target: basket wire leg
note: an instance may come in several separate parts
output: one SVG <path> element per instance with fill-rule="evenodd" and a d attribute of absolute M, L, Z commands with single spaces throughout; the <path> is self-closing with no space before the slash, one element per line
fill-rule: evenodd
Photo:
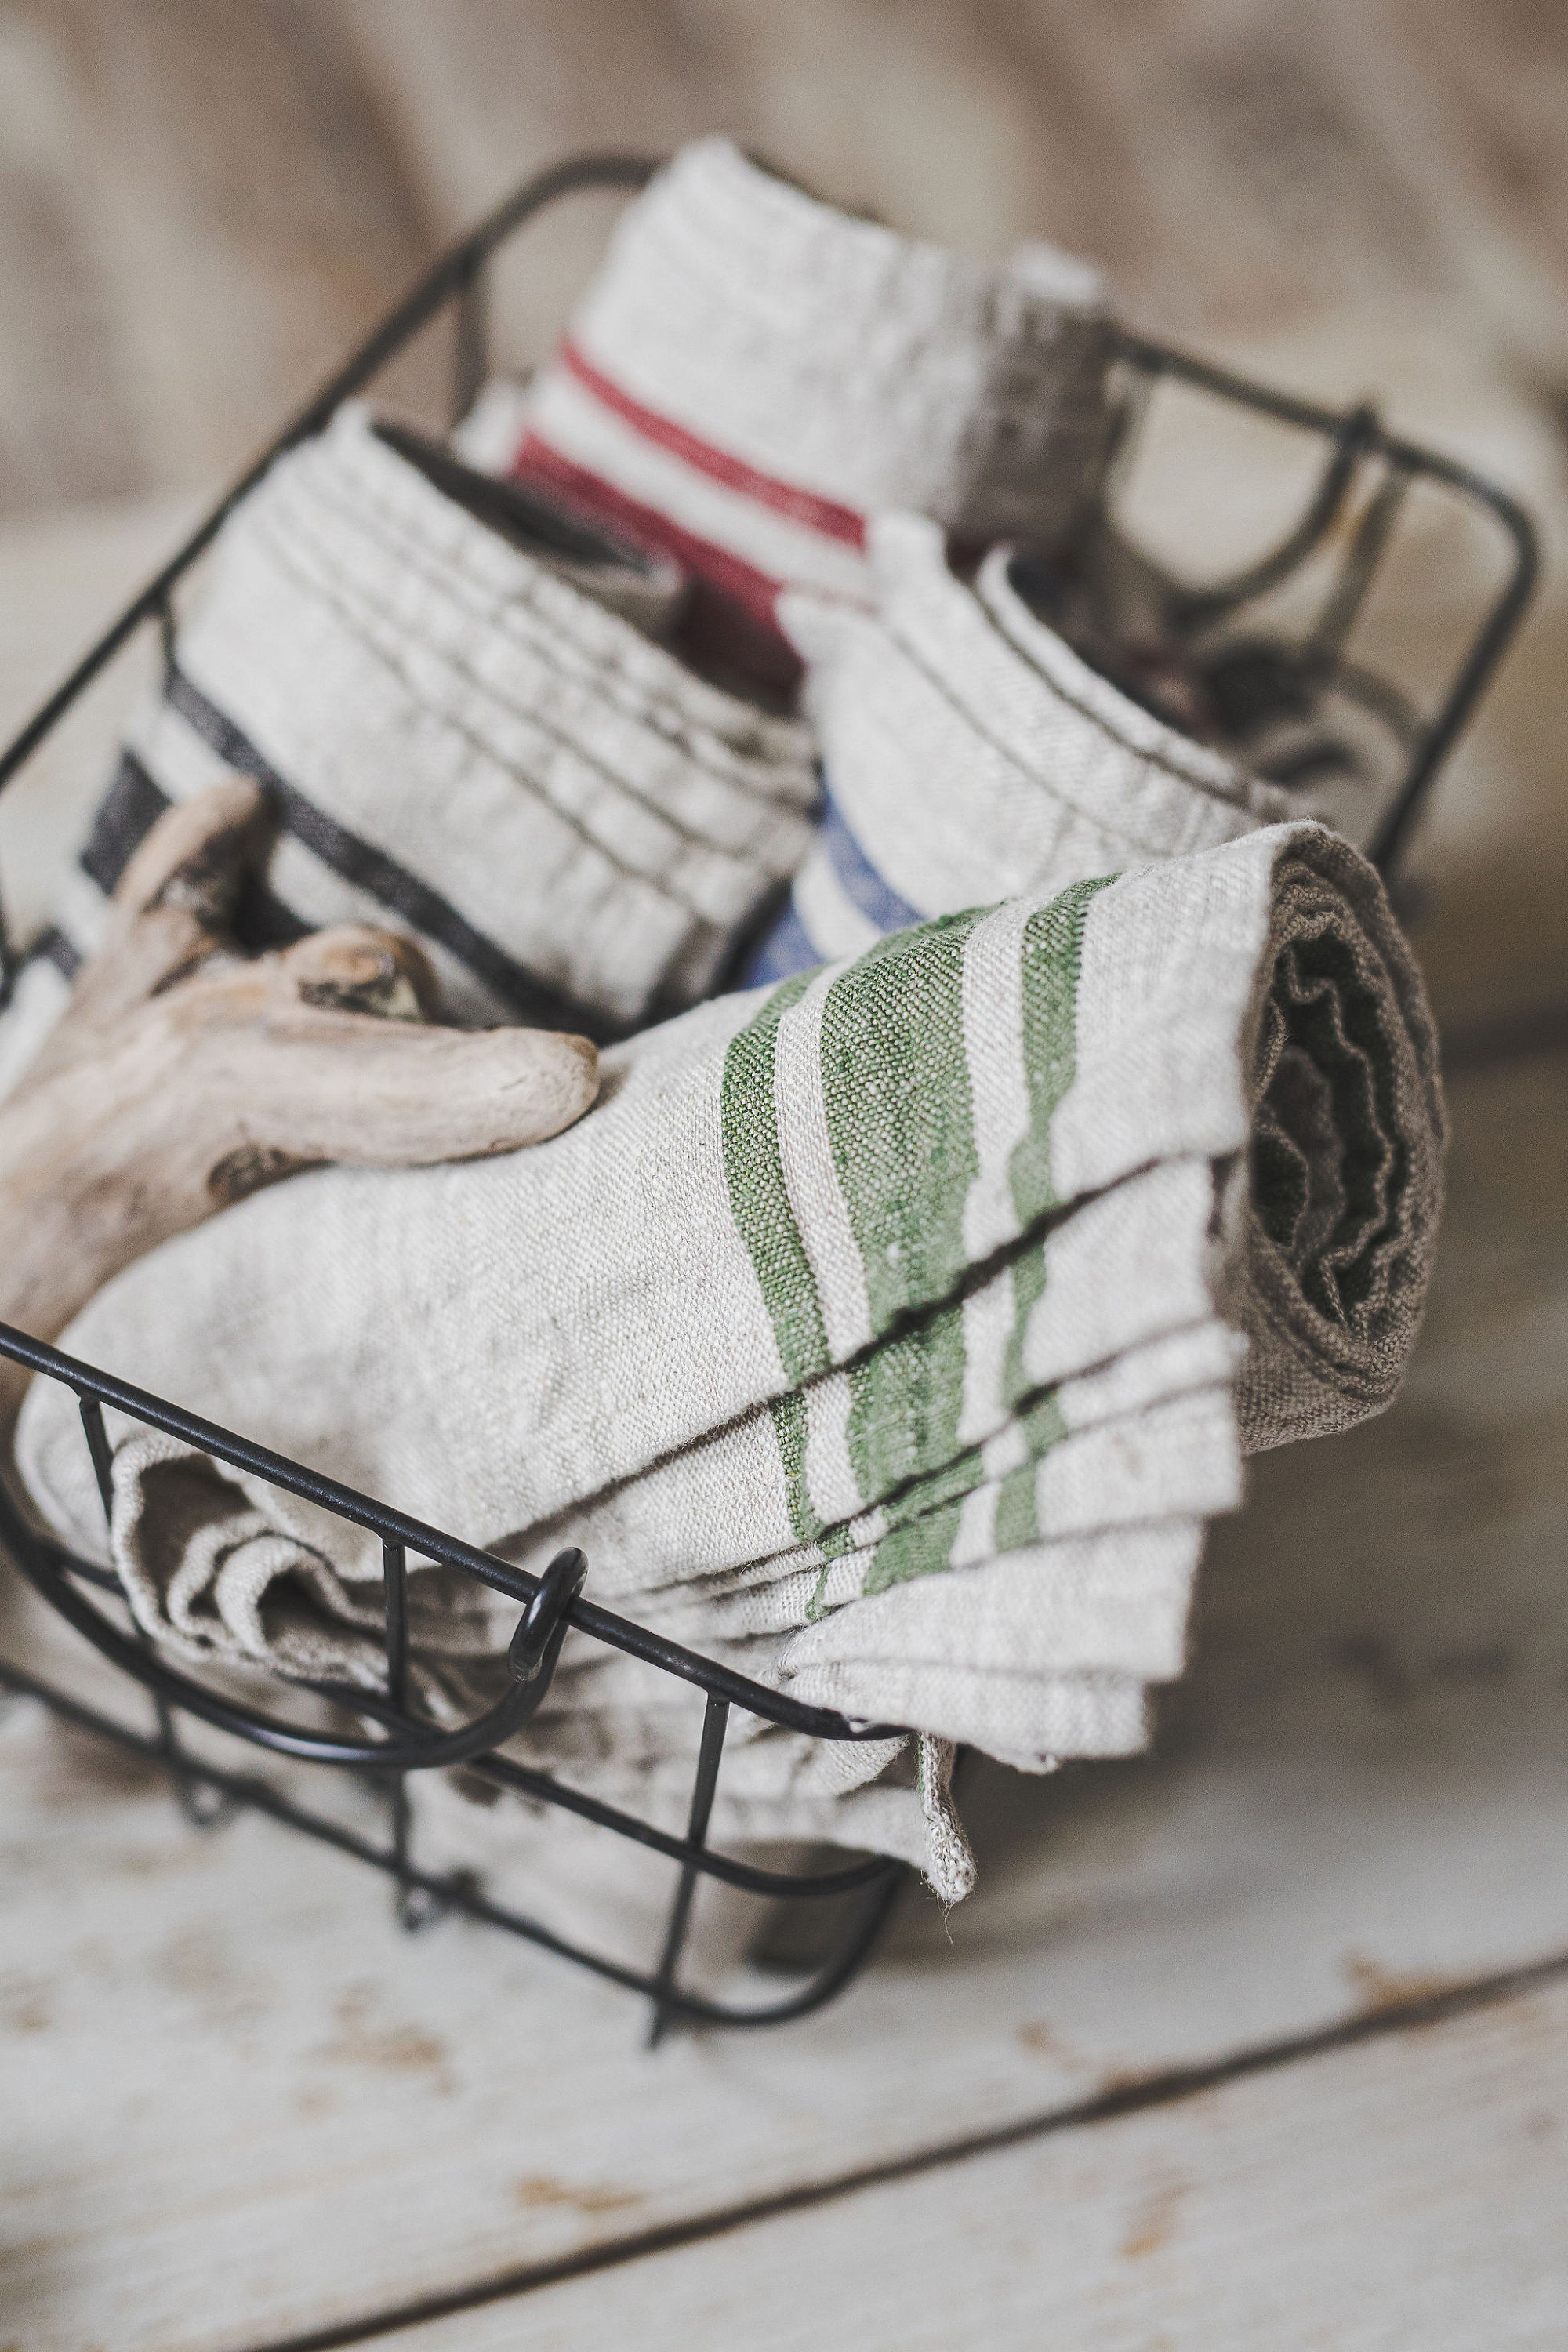
<path fill-rule="evenodd" d="M 1303 650 L 1307 666 L 1317 664 L 1326 668 L 1341 652 L 1363 606 L 1375 572 L 1397 524 L 1412 478 L 1404 467 L 1389 466 L 1357 523 L 1344 562 Z"/>
<path fill-rule="evenodd" d="M 405 1773 L 399 1771 L 388 1775 L 393 1855 L 395 1878 L 395 1910 L 399 1927 L 412 1934 L 431 1923 L 437 1910 L 426 1890 L 411 1883 L 411 1820 Z M 400 1714 L 407 1707 L 408 1649 L 405 1546 L 384 1539 L 383 1551 L 388 1698 Z"/>
<path fill-rule="evenodd" d="M 21 967 L 22 959 L 13 945 L 4 909 L 4 903 L 0 900 L 0 1012 L 9 1003 Z"/>
<path fill-rule="evenodd" d="M 153 1694 L 159 1750 L 171 1777 L 179 1808 L 192 1825 L 207 1830 L 221 1825 L 235 1810 L 229 1799 L 205 1779 L 180 1745 L 174 1709 L 162 1695 Z M 95 1397 L 79 1395 L 79 1412 L 108 1526 L 112 1527 L 111 1454 L 100 1404 Z M 144 1628 L 138 1622 L 135 1628 L 138 1640 L 149 1650 L 153 1646 Z"/>
<path fill-rule="evenodd" d="M 647 2048 L 655 2049 L 664 2036 L 671 2013 L 666 1996 L 675 1986 L 678 1967 L 686 1939 L 699 1871 L 694 1860 L 684 1862 L 668 1922 L 665 1941 L 656 1979 L 653 2012 L 647 2035 Z M 707 1703 L 688 1827 L 688 1843 L 698 1849 L 705 1845 L 728 1721 L 729 1702 L 710 1694 Z"/>

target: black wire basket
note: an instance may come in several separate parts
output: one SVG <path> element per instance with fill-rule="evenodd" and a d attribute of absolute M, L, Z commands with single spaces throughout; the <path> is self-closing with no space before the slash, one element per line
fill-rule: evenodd
<path fill-rule="evenodd" d="M 374 1731 L 347 1733 L 255 1706 L 160 1655 L 131 1620 L 116 1576 L 44 1535 L 0 1481 L 0 1539 L 32 1590 L 116 1672 L 152 1698 L 153 1724 L 141 1731 L 23 1664 L 0 1658 L 0 1685 L 163 1771 L 187 1817 L 207 1830 L 247 1808 L 353 1856 L 393 1880 L 398 1921 L 410 1931 L 450 1912 L 503 1929 L 646 1998 L 653 2043 L 673 2021 L 727 2026 L 776 2024 L 819 2009 L 852 1979 L 910 1874 L 903 1863 L 873 1853 L 820 1868 L 769 1868 L 713 1850 L 708 1832 L 732 1707 L 822 1741 L 884 1740 L 899 1729 L 801 1705 L 617 1616 L 584 1597 L 584 1558 L 567 1549 L 538 1578 L 0 1324 L 0 1355 L 74 1391 L 106 1515 L 110 1489 L 105 1407 L 315 1504 L 382 1541 L 386 1695 L 311 1685 L 309 1695 Z M 1467 467 L 1385 432 L 1370 407 L 1338 412 L 1270 390 L 1163 345 L 1124 333 L 1117 348 L 1120 389 L 1111 488 L 1127 475 L 1155 392 L 1170 382 L 1300 434 L 1322 453 L 1300 516 L 1260 559 L 1211 585 L 1170 590 L 1171 621 L 1196 634 L 1265 607 L 1279 589 L 1321 571 L 1325 583 L 1304 621 L 1232 639 L 1292 707 L 1306 708 L 1330 686 L 1376 714 L 1389 757 L 1370 853 L 1388 875 L 1438 770 L 1488 683 L 1522 614 L 1538 565 L 1531 521 L 1508 495 Z M 311 436 L 439 317 L 454 318 L 453 418 L 466 415 L 489 371 L 488 268 L 498 248 L 553 202 L 577 191 L 637 191 L 658 166 L 647 159 L 587 155 L 535 175 L 436 264 L 227 492 L 0 755 L 0 788 L 12 780 L 96 677 L 145 628 L 173 635 L 174 592 L 278 455 Z M 668 1862 L 671 1887 L 658 1955 L 637 1968 L 491 1899 L 471 1874 L 423 1867 L 414 1850 L 406 1776 L 460 1765 L 489 1785 L 575 1816 L 613 1838 L 629 1841 Z M 568 1628 L 694 1685 L 706 1698 L 685 1835 L 671 1834 L 500 1752 L 545 1696 Z M 1439 490 L 1500 536 L 1500 571 L 1441 694 L 1425 709 L 1401 686 L 1355 659 L 1349 645 L 1413 485 Z M 406 1596 L 409 1555 L 466 1574 L 519 1604 L 507 1696 L 456 1731 L 424 1719 L 411 1702 Z M 700 1880 L 727 1885 L 765 1907 L 805 1905 L 826 1928 L 784 1996 L 742 2007 L 682 1981 L 694 1897 Z M 249 1750 L 362 1780 L 384 1801 L 384 1828 L 374 1835 L 246 1767 L 218 1761 L 197 1724 Z M 18 961 L 0 919 L 0 992 L 10 992 Z"/>

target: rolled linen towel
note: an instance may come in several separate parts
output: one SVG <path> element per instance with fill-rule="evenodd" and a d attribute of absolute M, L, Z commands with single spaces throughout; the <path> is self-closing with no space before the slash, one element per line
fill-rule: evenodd
<path fill-rule="evenodd" d="M 561 1540 L 584 1541 L 595 1591 L 780 1686 L 1020 1761 L 1129 1750 L 1146 1737 L 1143 1685 L 1178 1672 L 1187 1595 L 1206 1519 L 1238 1500 L 1240 1453 L 1352 1423 L 1391 1401 L 1413 1344 L 1435 1249 L 1445 1128 L 1433 1030 L 1419 979 L 1372 868 L 1322 827 L 1298 824 L 912 929 L 812 979 L 706 1004 L 605 1056 L 601 1106 L 576 1129 L 513 1160 L 389 1176 L 327 1171 L 257 1197 L 120 1276 L 65 1335 L 68 1349 L 465 1537 L 533 1565 Z M 142 1623 L 184 1654 L 378 1681 L 379 1550 L 316 1510 L 114 1418 L 114 1559 Z M 34 1501 L 63 1537 L 102 1553 L 98 1493 L 68 1397 L 37 1387 L 21 1416 L 19 1456 Z M 415 1643 L 430 1686 L 456 1704 L 487 1641 L 484 1599 L 445 1632 L 446 1585 L 427 1570 Z M 624 1724 L 624 1662 L 563 1669 L 563 1707 Z"/>
<path fill-rule="evenodd" d="M 1111 321 L 1104 283 L 1090 267 L 1042 244 L 1026 244 L 1001 264 L 957 256 L 836 210 L 712 136 L 685 147 L 624 217 L 557 354 L 507 415 L 500 394 L 473 419 L 468 446 L 515 469 L 682 562 L 697 582 L 693 625 L 713 652 L 751 676 L 792 684 L 799 661 L 775 622 L 780 588 L 794 584 L 866 602 L 866 518 L 889 507 L 926 512 L 976 546 L 1002 537 L 1048 545 L 1069 540 L 1097 488 L 1108 444 Z"/>
<path fill-rule="evenodd" d="M 972 589 L 952 573 L 941 530 L 918 515 L 886 515 L 872 524 L 870 544 L 879 609 L 871 615 L 798 596 L 785 600 L 783 615 L 810 665 L 805 701 L 821 743 L 828 798 L 824 822 L 775 925 L 742 974 L 752 985 L 867 949 L 877 937 L 924 919 L 1005 897 L 1049 891 L 1147 858 L 1181 856 L 1287 817 L 1287 795 L 1152 714 L 1087 664 L 1034 614 L 1015 583 L 1018 551 L 998 546 L 984 558 Z"/>
<path fill-rule="evenodd" d="M 0 1030 L 0 1082 L 12 1083 L 58 1013 L 75 968 L 100 934 L 107 895 L 137 844 L 167 803 L 238 770 L 268 786 L 282 824 L 246 944 L 264 946 L 339 920 L 371 920 L 411 932 L 428 952 L 450 1017 L 481 1024 L 517 1019 L 601 1037 L 630 1030 L 703 994 L 761 902 L 793 870 L 808 841 L 816 790 L 808 731 L 701 681 L 645 631 L 668 621 L 684 588 L 673 566 L 614 545 L 359 408 L 349 408 L 327 433 L 280 458 L 222 532 L 206 602 L 178 639 L 162 692 L 135 726 L 53 932 L 42 941 Z"/>

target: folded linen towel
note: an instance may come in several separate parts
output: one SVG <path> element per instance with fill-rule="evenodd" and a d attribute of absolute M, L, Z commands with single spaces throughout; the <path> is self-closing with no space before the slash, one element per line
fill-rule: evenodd
<path fill-rule="evenodd" d="M 482 1024 L 518 1019 L 599 1036 L 625 1032 L 703 994 L 759 903 L 790 873 L 808 841 L 816 790 L 808 732 L 697 678 L 646 632 L 667 624 L 684 588 L 674 567 L 608 543 L 359 408 L 345 409 L 324 436 L 281 457 L 221 534 L 210 593 L 176 644 L 162 692 L 137 721 L 61 910 L 0 1027 L 0 1082 L 11 1083 L 59 1012 L 79 960 L 97 943 L 108 894 L 134 847 L 167 803 L 237 770 L 268 784 L 281 827 L 246 943 L 264 946 L 336 920 L 373 920 L 413 932 L 431 957 L 451 1017 Z"/>
<path fill-rule="evenodd" d="M 1349 1424 L 1390 1401 L 1413 1343 L 1434 1250 L 1445 1128 L 1433 1032 L 1420 982 L 1374 874 L 1346 843 L 1299 824 L 916 929 L 811 979 L 705 1004 L 605 1056 L 600 1107 L 575 1129 L 514 1160 L 392 1175 L 328 1171 L 255 1198 L 118 1277 L 65 1335 L 67 1348 L 476 1541 L 533 1564 L 563 1539 L 585 1543 L 595 1591 L 728 1656 L 782 1688 L 1019 1761 L 1128 1751 L 1146 1737 L 1143 1685 L 1178 1672 L 1187 1595 L 1206 1518 L 1238 1499 L 1240 1452 Z M 378 1682 L 379 1553 L 319 1511 L 110 1419 L 117 1564 L 142 1623 L 185 1654 Z M 32 1496 L 62 1536 L 102 1551 L 98 1496 L 68 1399 L 39 1388 L 23 1409 L 18 1454 Z M 452 1616 L 443 1579 L 423 1570 L 414 1641 L 430 1687 L 457 1705 L 500 1644 L 483 1600 Z M 599 1718 L 614 1767 L 647 1775 L 658 1753 L 621 1661 L 563 1664 L 554 1720 Z M 758 1754 L 784 1769 L 794 1750 L 757 1730 Z"/>
<path fill-rule="evenodd" d="M 1397 688 L 1355 663 L 1325 662 L 1321 651 L 1277 632 L 1252 599 L 1215 609 L 1126 538 L 1103 508 L 1077 537 L 1068 561 L 1024 552 L 1008 564 L 1008 584 L 1089 667 L 1189 737 L 1218 748 L 1252 774 L 1285 787 L 1294 814 L 1315 815 L 1364 847 L 1408 766 L 1409 748 Z"/>
<path fill-rule="evenodd" d="M 776 597 L 787 583 L 865 602 L 864 530 L 868 515 L 891 507 L 927 512 L 976 546 L 1002 537 L 1053 545 L 1071 536 L 1095 492 L 1108 444 L 1111 320 L 1104 285 L 1092 268 L 1042 244 L 1025 245 L 1001 264 L 963 257 L 837 211 L 712 136 L 686 146 L 624 217 L 557 353 L 507 418 L 502 394 L 475 418 L 468 446 L 515 469 L 679 561 L 694 576 L 693 629 L 742 672 L 790 685 L 799 664 L 776 625 Z"/>
<path fill-rule="evenodd" d="M 931 916 L 1009 896 L 1050 890 L 1151 857 L 1173 857 L 1227 840 L 1290 814 L 1287 796 L 1152 713 L 1088 665 L 1035 615 L 1014 583 L 1017 551 L 994 548 L 970 588 L 951 571 L 942 531 L 919 515 L 886 515 L 872 524 L 869 541 L 879 606 L 874 615 L 792 595 L 782 614 L 810 665 L 805 701 L 821 743 L 828 798 L 824 822 L 775 925 L 752 959 L 742 979 L 755 985 L 866 948 L 879 936 Z"/>

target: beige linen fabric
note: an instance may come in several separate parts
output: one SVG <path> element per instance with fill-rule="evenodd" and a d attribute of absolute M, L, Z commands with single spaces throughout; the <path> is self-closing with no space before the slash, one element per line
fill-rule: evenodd
<path fill-rule="evenodd" d="M 686 146 L 624 215 L 553 358 L 525 389 L 492 392 L 462 436 L 475 457 L 536 481 L 675 557 L 694 574 L 709 641 L 741 666 L 786 682 L 796 666 L 777 629 L 777 596 L 792 585 L 868 602 L 867 519 L 889 508 L 927 512 L 975 546 L 1003 536 L 1055 545 L 1074 536 L 1098 491 L 1111 425 L 1107 379 L 1115 334 L 1106 287 L 1090 266 L 1037 243 L 994 262 L 956 255 L 840 211 L 758 164 L 721 137 Z"/>
<path fill-rule="evenodd" d="M 252 1200 L 118 1277 L 66 1335 L 68 1349 L 531 1568 L 568 1540 L 588 1550 L 591 1591 L 790 1694 L 921 1732 L 936 1745 L 912 1787 L 889 1780 L 897 1759 L 749 1730 L 752 1835 L 810 1833 L 854 1790 L 903 1821 L 878 1835 L 962 1878 L 939 1781 L 952 1741 L 1037 1767 L 1065 1754 L 1125 1754 L 1146 1738 L 1145 1686 L 1180 1672 L 1187 1601 L 1207 1518 L 1239 1499 L 1243 1453 L 1353 1423 L 1393 1397 L 1417 1327 L 1436 1238 L 1445 1128 L 1432 1026 L 1418 978 L 1373 870 L 1323 828 L 1296 824 L 928 924 L 778 989 L 710 1003 L 609 1053 L 600 1107 L 567 1134 L 510 1160 L 395 1174 L 326 1171 Z M 114 1420 L 115 1559 L 142 1623 L 185 1654 L 377 1682 L 380 1557 L 319 1512 Z M 626 1661 L 571 1657 L 530 1739 L 601 1771 L 658 1786 L 690 1701 Z M 416 1649 L 433 1704 L 463 1709 L 488 1688 L 514 1611 L 457 1605 L 445 1576 L 416 1575 Z M 33 1498 L 62 1536 L 101 1551 L 100 1513 L 69 1401 L 39 1389 L 24 1408 L 19 1454 Z"/>
<path fill-rule="evenodd" d="M 821 747 L 828 800 L 826 822 L 795 879 L 789 908 L 752 961 L 748 976 L 757 982 L 866 948 L 879 935 L 921 919 L 1006 897 L 1049 891 L 1147 859 L 1185 856 L 1291 814 L 1286 794 L 1154 716 L 1095 671 L 1033 614 L 1013 583 L 1014 549 L 994 548 L 970 586 L 953 572 L 942 532 L 917 514 L 886 514 L 872 525 L 869 541 L 878 609 L 867 614 L 798 594 L 784 601 L 782 618 L 808 664 L 805 700 Z"/>
<path fill-rule="evenodd" d="M 321 436 L 282 457 L 224 529 L 201 609 L 179 635 L 163 688 L 138 721 L 57 920 L 0 1026 L 0 1084 L 13 1082 L 66 1002 L 70 975 L 100 937 L 108 892 L 137 844 L 167 804 L 238 771 L 265 782 L 280 824 L 246 944 L 265 945 L 337 921 L 374 921 L 412 932 L 433 962 L 449 1018 L 475 1025 L 519 1020 L 606 1037 L 641 1025 L 706 993 L 760 903 L 790 874 L 809 843 L 817 792 L 809 730 L 700 679 L 648 633 L 671 618 L 684 588 L 674 566 L 606 546 L 539 506 L 510 515 L 507 491 L 351 405 Z"/>

